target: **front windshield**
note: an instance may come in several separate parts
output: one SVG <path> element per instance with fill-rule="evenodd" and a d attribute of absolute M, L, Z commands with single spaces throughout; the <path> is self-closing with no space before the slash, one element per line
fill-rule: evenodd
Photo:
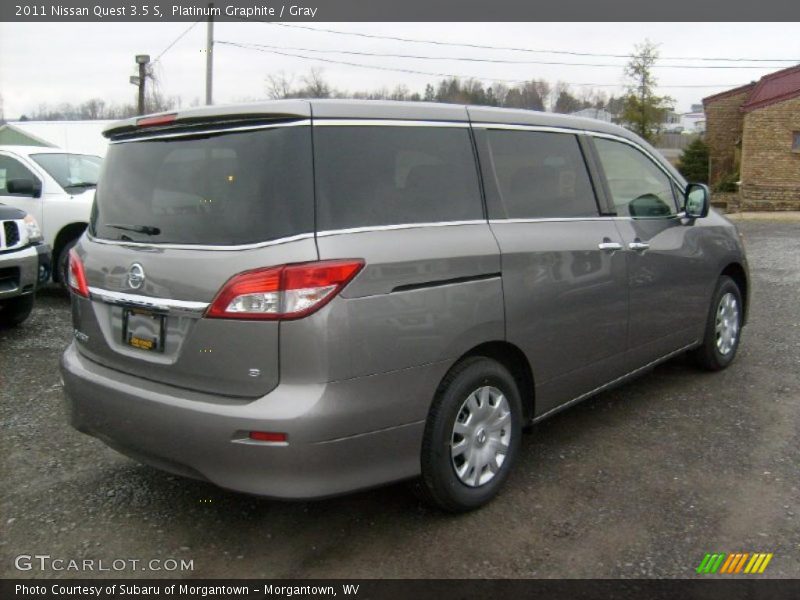
<path fill-rule="evenodd" d="M 86 188 L 95 186 L 98 180 L 102 159 L 96 156 L 65 153 L 44 153 L 31 155 L 31 158 L 53 177 L 60 186 L 65 189 L 74 188 Z"/>

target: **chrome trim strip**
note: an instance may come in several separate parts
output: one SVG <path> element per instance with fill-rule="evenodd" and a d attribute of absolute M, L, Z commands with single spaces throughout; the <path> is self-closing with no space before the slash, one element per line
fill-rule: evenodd
<path fill-rule="evenodd" d="M 487 224 L 486 220 L 477 220 L 442 222 L 414 223 L 377 226 L 370 226 L 333 230 L 327 230 L 318 232 L 316 237 L 325 237 L 344 234 L 352 234 L 356 233 L 398 230 L 435 227 L 458 226 Z"/>
<path fill-rule="evenodd" d="M 506 123 L 493 123 L 480 122 L 471 124 L 473 128 L 495 129 L 508 130 L 533 131 L 560 133 L 566 133 L 576 135 L 586 133 L 583 128 L 573 128 L 554 126 L 514 124 Z"/>
<path fill-rule="evenodd" d="M 606 216 L 599 215 L 592 217 L 565 217 L 543 218 L 517 218 L 495 219 L 490 219 L 489 224 L 521 223 L 559 222 L 586 221 L 605 221 L 628 220 L 633 220 L 628 216 L 614 216 L 610 215 Z"/>
<path fill-rule="evenodd" d="M 314 233 L 305 233 L 265 242 L 261 242 L 249 244 L 225 246 L 164 243 L 164 244 L 141 242 L 109 240 L 98 238 L 86 232 L 86 236 L 90 241 L 101 244 L 158 249 L 198 250 L 207 251 L 240 251 L 267 247 L 307 239 L 314 239 Z"/>
<path fill-rule="evenodd" d="M 699 341 L 695 341 L 679 349 L 669 353 L 627 373 L 570 400 L 532 419 L 530 423 L 537 423 L 590 397 L 651 367 L 663 362 L 696 346 Z"/>
<path fill-rule="evenodd" d="M 313 123 L 314 126 L 395 126 L 418 127 L 446 127 L 469 128 L 471 124 L 467 121 L 442 121 L 420 120 L 382 119 L 347 119 L 325 118 L 314 118 Z"/>
<path fill-rule="evenodd" d="M 107 290 L 95 287 L 89 287 L 90 297 L 97 300 L 110 304 L 143 308 L 172 313 L 180 313 L 199 316 L 206 310 L 210 303 L 151 297 Z"/>
<path fill-rule="evenodd" d="M 636 221 L 659 220 L 676 219 L 685 218 L 684 212 L 673 215 L 649 217 L 644 216 L 638 217 L 634 217 L 627 215 L 601 215 L 593 217 L 565 217 L 543 218 L 520 218 L 490 219 L 489 224 L 518 223 L 560 222 L 581 221 Z"/>
<path fill-rule="evenodd" d="M 225 133 L 277 128 L 282 127 L 304 126 L 311 125 L 311 119 L 303 119 L 296 121 L 281 122 L 252 125 L 244 125 L 229 127 L 224 127 L 186 131 L 165 132 L 160 134 L 156 133 L 152 135 L 138 136 L 126 139 L 116 140 L 109 141 L 109 145 L 157 139 L 165 139 L 217 133 Z"/>

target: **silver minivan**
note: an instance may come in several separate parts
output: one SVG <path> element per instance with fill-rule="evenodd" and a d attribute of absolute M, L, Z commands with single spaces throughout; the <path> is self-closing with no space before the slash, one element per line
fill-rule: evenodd
<path fill-rule="evenodd" d="M 61 363 L 72 425 L 132 458 L 173 473 L 205 480 L 229 489 L 278 498 L 324 497 L 405 479 L 417 479 L 420 492 L 434 504 L 451 511 L 474 509 L 494 497 L 518 457 L 522 428 L 689 350 L 703 367 L 714 370 L 728 366 L 736 355 L 750 291 L 743 246 L 733 225 L 710 209 L 707 187 L 688 182 L 649 145 L 626 129 L 607 123 L 538 112 L 424 103 L 288 100 L 249 105 L 201 108 L 122 121 L 105 130 L 110 140 L 89 227 L 71 254 L 69 271 L 75 337 Z"/>

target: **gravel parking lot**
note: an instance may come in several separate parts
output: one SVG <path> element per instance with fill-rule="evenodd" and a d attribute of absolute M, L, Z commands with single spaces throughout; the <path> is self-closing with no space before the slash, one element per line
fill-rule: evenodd
<path fill-rule="evenodd" d="M 0 575 L 4 577 L 122 576 L 137 577 L 691 577 L 706 552 L 774 552 L 765 576 L 800 578 L 800 222 L 742 221 L 754 288 L 750 317 L 736 364 L 725 372 L 710 374 L 698 371 L 682 359 L 673 360 L 634 382 L 598 396 L 535 427 L 524 439 L 520 462 L 500 497 L 482 511 L 454 517 L 425 508 L 403 484 L 320 502 L 283 503 L 231 493 L 205 483 L 178 478 L 135 463 L 66 425 L 57 362 L 71 335 L 68 297 L 55 287 L 41 292 L 33 317 L 17 330 L 0 331 L 0 481 Z M 121 572 L 17 571 L 13 559 L 20 554 L 44 554 L 69 560 L 162 559 L 193 560 L 193 571 L 171 572 L 127 568 Z"/>

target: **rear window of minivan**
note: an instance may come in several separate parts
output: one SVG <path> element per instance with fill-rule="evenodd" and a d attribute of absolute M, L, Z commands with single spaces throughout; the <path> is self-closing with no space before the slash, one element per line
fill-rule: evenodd
<path fill-rule="evenodd" d="M 391 225 L 475 220 L 484 218 L 475 158 L 468 127 L 393 125 L 380 126 L 364 125 L 320 125 L 314 127 L 314 145 L 318 211 L 317 218 L 319 231 Z"/>
<path fill-rule="evenodd" d="M 111 144 L 104 163 L 91 220 L 91 232 L 99 238 L 123 241 L 204 245 L 239 245 L 270 241 L 303 233 L 313 232 L 314 222 L 311 134 L 309 126 L 290 126 L 254 130 L 159 138 Z"/>

